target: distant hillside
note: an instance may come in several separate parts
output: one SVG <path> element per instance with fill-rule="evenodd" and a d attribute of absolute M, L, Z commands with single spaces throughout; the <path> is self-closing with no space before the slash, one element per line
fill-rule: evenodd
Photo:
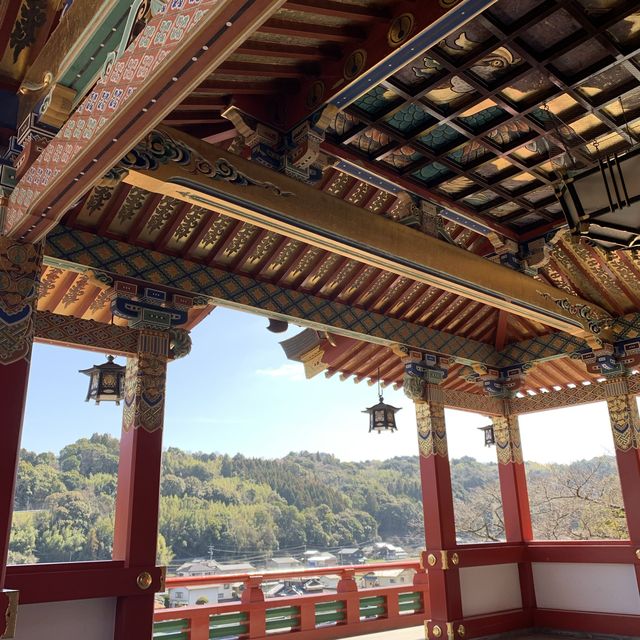
<path fill-rule="evenodd" d="M 214 557 L 223 561 L 241 557 L 258 560 L 275 552 L 297 553 L 306 547 L 324 549 L 363 544 L 380 538 L 419 548 L 424 542 L 418 457 L 397 457 L 384 461 L 342 462 L 331 454 L 300 452 L 275 460 L 186 452 L 171 447 L 164 453 L 160 526 L 160 562 L 167 563 L 173 558 L 205 557 L 212 545 Z M 113 526 L 113 506 L 117 481 L 118 441 L 107 435 L 95 434 L 65 447 L 58 456 L 51 453 L 37 454 L 23 450 L 19 467 L 11 555 L 11 562 L 45 562 L 110 558 Z M 529 489 L 537 537 L 578 539 L 627 536 L 614 458 L 605 456 L 567 465 L 529 464 Z M 497 466 L 465 457 L 451 463 L 458 535 L 462 542 L 501 540 L 503 528 Z"/>

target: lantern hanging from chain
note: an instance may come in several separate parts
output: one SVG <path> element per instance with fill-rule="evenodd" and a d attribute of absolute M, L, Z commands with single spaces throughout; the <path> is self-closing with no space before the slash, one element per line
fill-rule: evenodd
<path fill-rule="evenodd" d="M 378 370 L 377 382 L 378 390 L 378 397 L 379 401 L 376 405 L 366 408 L 363 413 L 369 413 L 369 433 L 375 431 L 380 434 L 384 431 L 393 432 L 397 430 L 395 419 L 395 414 L 401 409 L 385 403 L 384 402 L 380 380 L 380 375 Z"/>

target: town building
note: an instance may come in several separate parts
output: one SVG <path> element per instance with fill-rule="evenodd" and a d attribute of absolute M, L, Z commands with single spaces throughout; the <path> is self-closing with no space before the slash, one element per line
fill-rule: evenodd
<path fill-rule="evenodd" d="M 274 557 L 267 561 L 266 566 L 267 570 L 279 571 L 300 569 L 303 567 L 302 563 L 298 560 L 292 557 L 288 557 Z"/>

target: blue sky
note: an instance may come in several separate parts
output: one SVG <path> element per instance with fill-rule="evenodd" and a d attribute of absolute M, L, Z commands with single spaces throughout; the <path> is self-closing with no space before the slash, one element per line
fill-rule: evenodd
<path fill-rule="evenodd" d="M 278 342 L 301 329 L 292 326 L 287 334 L 272 334 L 266 330 L 267 319 L 255 315 L 218 308 L 192 332 L 193 346 L 190 356 L 169 365 L 164 444 L 184 449 L 275 458 L 299 450 L 331 452 L 344 460 L 384 459 L 398 455 L 415 455 L 417 448 L 413 409 L 401 391 L 385 390 L 385 401 L 403 408 L 397 415 L 399 431 L 393 434 L 368 434 L 367 416 L 360 411 L 377 402 L 375 387 L 320 375 L 305 381 L 302 365 L 287 361 Z M 106 402 L 99 406 L 84 402 L 88 379 L 77 371 L 105 361 L 101 354 L 37 344 L 34 349 L 22 446 L 35 451 L 57 451 L 68 443 L 96 432 L 120 435 L 121 408 Z M 543 462 L 564 462 L 613 452 L 605 404 L 600 404 L 522 416 L 521 427 L 525 458 Z M 488 418 L 457 411 L 446 411 L 450 454 L 453 458 L 468 455 L 484 461 L 495 461 L 495 450 L 483 447 L 481 433 L 475 428 L 488 423 Z"/>

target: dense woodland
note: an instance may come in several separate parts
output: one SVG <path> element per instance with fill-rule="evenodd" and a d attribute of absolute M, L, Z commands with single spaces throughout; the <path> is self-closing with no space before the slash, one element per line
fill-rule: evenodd
<path fill-rule="evenodd" d="M 172 447 L 164 453 L 160 521 L 159 561 L 163 563 L 206 555 L 212 545 L 214 558 L 222 561 L 243 558 L 258 561 L 274 553 L 296 553 L 308 548 L 327 549 L 384 539 L 419 549 L 423 533 L 418 457 L 397 457 L 385 461 L 343 462 L 327 453 L 292 453 L 281 459 L 269 460 L 214 454 L 188 453 Z M 118 441 L 110 436 L 97 434 L 64 447 L 59 454 L 21 451 L 10 557 L 12 563 L 110 559 L 118 460 Z M 528 462 L 529 489 L 536 537 L 552 539 L 626 538 L 627 534 L 614 457 L 604 456 L 567 465 L 542 465 Z M 463 542 L 501 540 L 503 528 L 497 466 L 463 458 L 451 462 L 458 535 Z"/>

